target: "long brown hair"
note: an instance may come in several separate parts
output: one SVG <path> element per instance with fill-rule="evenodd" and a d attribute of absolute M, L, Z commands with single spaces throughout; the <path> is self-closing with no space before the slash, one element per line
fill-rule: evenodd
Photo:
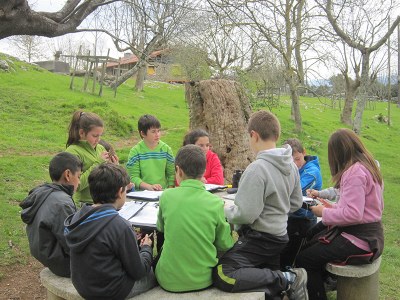
<path fill-rule="evenodd" d="M 89 112 L 84 112 L 79 110 L 73 113 L 72 119 L 69 126 L 69 132 L 66 147 L 76 143 L 80 140 L 79 130 L 82 129 L 87 134 L 94 127 L 104 127 L 103 121 L 101 119 L 97 114 Z"/>
<path fill-rule="evenodd" d="M 335 187 L 339 187 L 341 178 L 344 172 L 352 165 L 357 162 L 360 162 L 364 167 L 368 169 L 376 182 L 382 185 L 382 175 L 376 162 L 368 150 L 366 149 L 361 140 L 352 130 L 344 128 L 338 130 L 331 135 L 328 144 L 328 159 L 333 182 Z"/>

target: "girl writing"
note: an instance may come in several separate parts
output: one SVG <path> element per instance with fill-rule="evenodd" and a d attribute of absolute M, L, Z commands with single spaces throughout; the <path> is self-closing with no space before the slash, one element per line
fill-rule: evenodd
<path fill-rule="evenodd" d="M 329 262 L 338 262 L 352 264 L 370 263 L 381 255 L 383 248 L 383 231 L 381 222 L 383 207 L 383 179 L 377 163 L 356 134 L 348 129 L 340 129 L 331 135 L 328 144 L 328 159 L 334 187 L 339 189 L 340 199 L 336 204 L 317 198 L 324 204 L 311 207 L 312 212 L 322 219 L 323 225 L 328 226 L 318 236 L 315 243 L 301 252 L 297 258 L 297 266 L 306 269 L 308 276 L 308 282 L 307 286 L 310 299 L 327 299 L 323 283 L 325 264 Z"/>
<path fill-rule="evenodd" d="M 88 112 L 76 111 L 73 116 L 69 126 L 69 132 L 66 147 L 66 152 L 69 152 L 77 156 L 82 161 L 83 165 L 82 173 L 80 179 L 80 184 L 74 196 L 75 203 L 92 203 L 92 198 L 91 198 L 88 186 L 88 178 L 91 171 L 99 164 L 106 161 L 118 164 L 118 157 L 114 154 L 107 152 L 103 146 L 99 144 L 99 142 L 104 130 L 103 122 L 97 114 Z"/>

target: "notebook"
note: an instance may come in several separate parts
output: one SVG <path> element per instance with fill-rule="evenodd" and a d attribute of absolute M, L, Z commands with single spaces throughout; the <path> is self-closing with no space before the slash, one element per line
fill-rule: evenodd
<path fill-rule="evenodd" d="M 158 201 L 163 191 L 151 191 L 145 190 L 143 191 L 135 191 L 127 193 L 127 197 L 130 198 L 147 201 Z"/>
<path fill-rule="evenodd" d="M 228 186 L 223 185 L 207 184 L 205 184 L 206 190 L 210 192 L 215 191 L 220 189 L 224 189 Z"/>
<path fill-rule="evenodd" d="M 123 206 L 118 212 L 121 217 L 127 220 L 128 220 L 140 212 L 143 208 L 148 202 L 136 201 L 129 201 L 131 202 L 126 202 Z"/>
<path fill-rule="evenodd" d="M 129 221 L 132 225 L 137 226 L 141 226 L 156 227 L 158 211 L 159 207 L 158 202 L 154 203 L 149 203 L 143 207 L 143 209 L 137 214 L 133 217 L 129 219 Z"/>

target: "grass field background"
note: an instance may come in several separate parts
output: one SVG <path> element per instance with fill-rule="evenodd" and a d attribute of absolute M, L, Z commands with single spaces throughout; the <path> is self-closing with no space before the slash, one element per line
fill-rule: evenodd
<path fill-rule="evenodd" d="M 12 70 L 7 73 L 0 70 L 0 114 L 1 118 L 0 137 L 0 265 L 25 264 L 30 254 L 18 204 L 25 198 L 29 190 L 37 185 L 49 180 L 48 173 L 48 162 L 54 154 L 64 150 L 67 137 L 67 129 L 73 112 L 78 109 L 95 112 L 101 116 L 106 124 L 104 138 L 115 146 L 121 162 L 126 162 L 129 150 L 139 139 L 136 129 L 138 117 L 145 113 L 153 114 L 158 117 L 162 125 L 163 141 L 170 145 L 175 153 L 181 145 L 183 136 L 188 129 L 189 120 L 187 104 L 184 99 L 184 87 L 180 85 L 173 85 L 155 82 L 147 82 L 143 93 L 134 93 L 133 82 L 129 81 L 120 87 L 114 99 L 112 90 L 104 87 L 103 98 L 80 91 L 83 83 L 79 77 L 75 79 L 74 90 L 69 89 L 70 77 L 50 73 L 35 66 L 26 64 L 0 54 L 0 59 L 8 60 Z M 400 213 L 400 163 L 397 157 L 400 144 L 400 110 L 393 105 L 391 111 L 392 122 L 391 127 L 377 119 L 379 115 L 387 116 L 387 102 L 367 106 L 364 116 L 361 136 L 366 145 L 380 163 L 385 183 L 385 208 L 383 221 L 385 229 L 385 247 L 380 276 L 380 299 L 399 299 L 400 285 L 398 278 L 400 263 L 400 246 L 398 214 Z M 290 117 L 290 102 L 287 97 L 283 97 L 279 108 L 273 110 L 280 120 L 282 128 L 281 141 L 290 137 L 297 137 L 302 140 L 309 154 L 319 155 L 325 188 L 331 185 L 327 157 L 327 142 L 331 133 L 344 125 L 339 122 L 340 109 L 332 109 L 330 100 L 302 97 L 301 102 L 301 110 L 304 131 L 299 135 L 293 133 L 294 124 Z"/>

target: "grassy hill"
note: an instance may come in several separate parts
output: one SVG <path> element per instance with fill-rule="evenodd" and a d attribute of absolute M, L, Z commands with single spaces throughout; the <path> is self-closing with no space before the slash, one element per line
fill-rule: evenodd
<path fill-rule="evenodd" d="M 115 145 L 121 162 L 126 161 L 129 150 L 139 138 L 136 129 L 138 117 L 145 113 L 154 114 L 160 119 L 163 131 L 162 139 L 170 145 L 176 154 L 189 123 L 188 109 L 184 99 L 184 87 L 154 82 L 147 83 L 143 93 L 133 93 L 133 82 L 129 82 L 118 89 L 117 97 L 113 98 L 113 91 L 105 87 L 102 98 L 81 91 L 82 79 L 76 78 L 74 91 L 69 89 L 70 77 L 53 74 L 35 66 L 26 64 L 0 54 L 0 59 L 7 59 L 11 67 L 11 72 L 0 71 L 0 114 L 2 122 L 0 129 L 0 217 L 0 267 L 17 263 L 26 264 L 29 251 L 23 225 L 19 216 L 20 210 L 18 204 L 27 194 L 29 190 L 39 184 L 49 180 L 47 172 L 49 159 L 56 153 L 65 149 L 68 125 L 73 112 L 78 109 L 96 112 L 104 119 L 106 125 L 104 139 Z M 384 220 L 386 243 L 383 261 L 381 268 L 381 299 L 397 299 L 400 288 L 396 275 L 400 266 L 399 234 L 400 227 L 397 217 L 399 211 L 400 177 L 398 170 L 397 148 L 400 144 L 400 110 L 392 106 L 392 127 L 378 120 L 379 114 L 387 116 L 387 103 L 378 103 L 373 106 L 368 106 L 364 115 L 362 134 L 362 139 L 380 163 L 385 182 L 385 203 Z M 293 133 L 293 123 L 290 118 L 290 103 L 287 99 L 281 100 L 281 107 L 272 111 L 279 117 L 282 127 L 282 141 L 289 137 L 297 137 L 303 141 L 309 154 L 319 155 L 325 188 L 331 185 L 327 160 L 327 142 L 331 133 L 338 128 L 344 127 L 339 121 L 340 110 L 331 108 L 330 101 L 311 98 L 302 98 L 301 105 L 304 131 L 300 136 Z"/>

